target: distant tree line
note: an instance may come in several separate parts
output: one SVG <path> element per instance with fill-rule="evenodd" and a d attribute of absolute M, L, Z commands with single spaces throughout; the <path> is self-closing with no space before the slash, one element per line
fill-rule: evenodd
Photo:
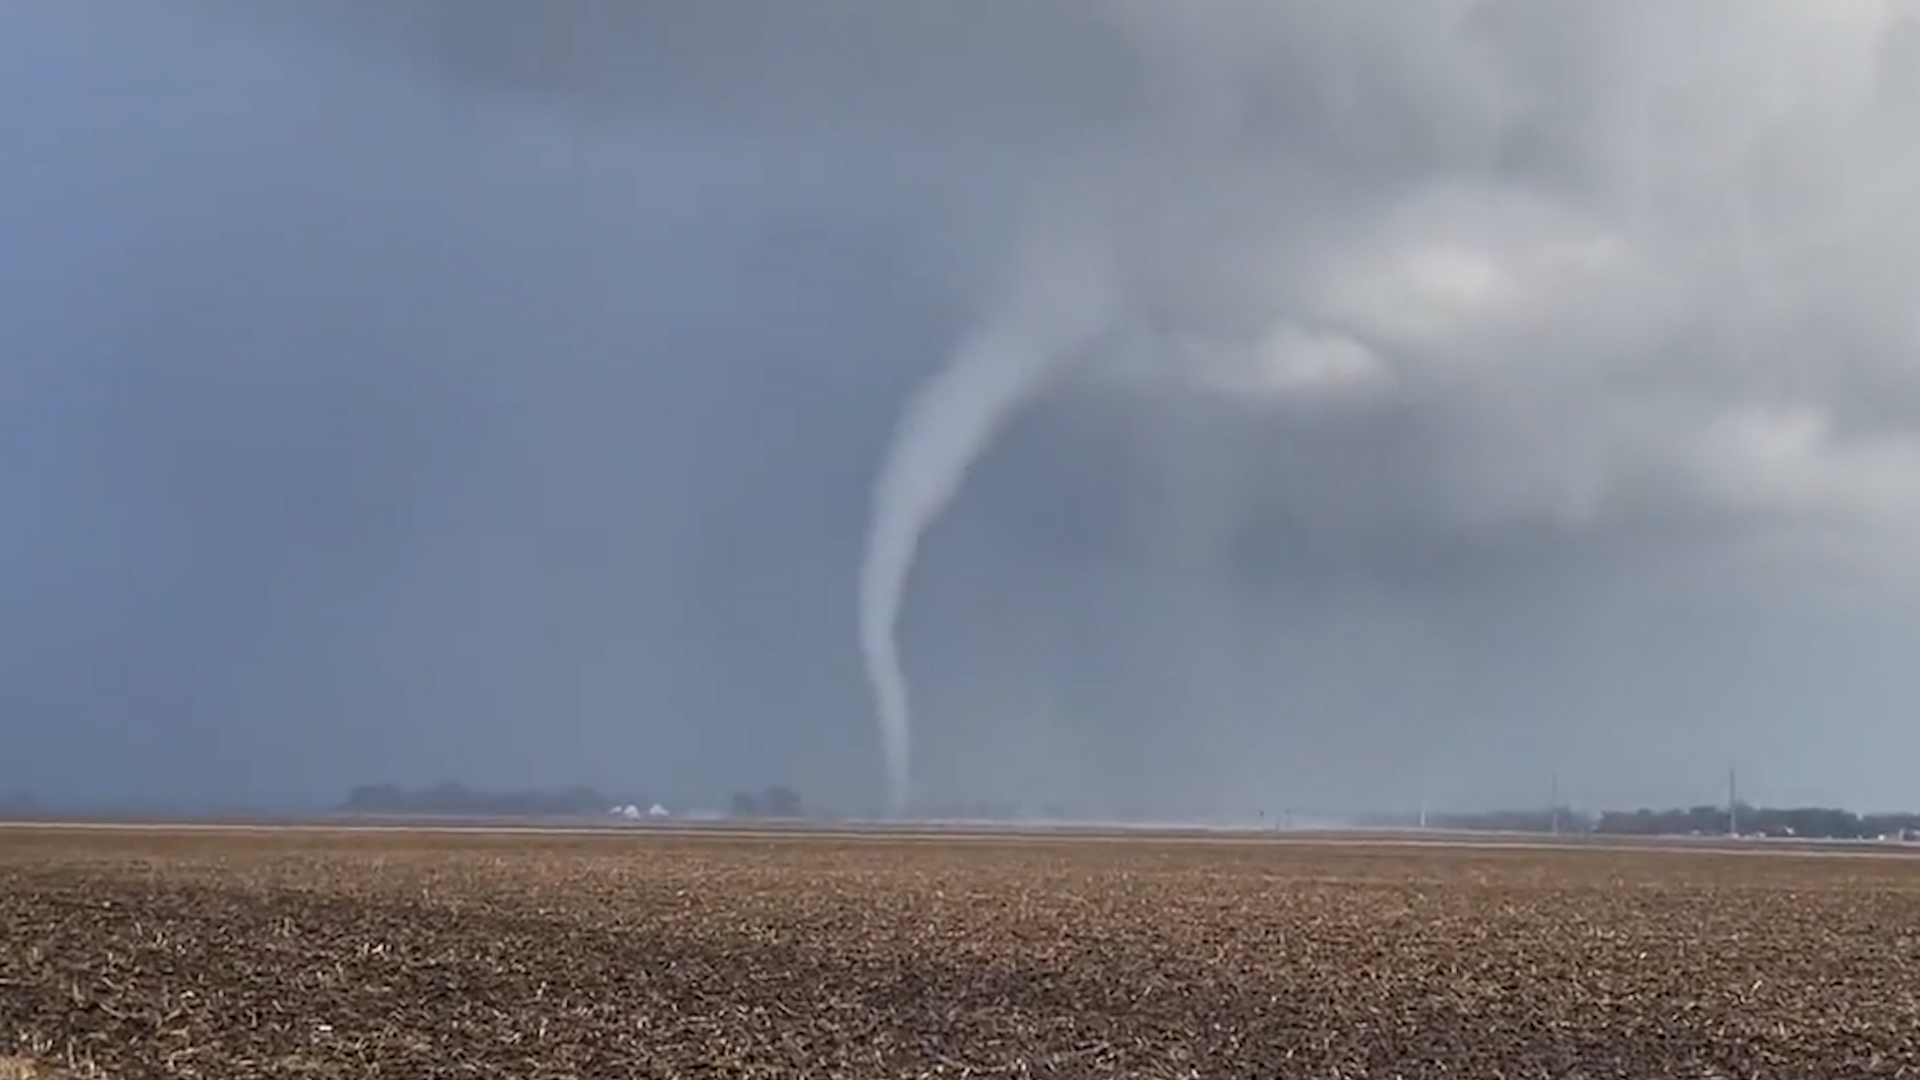
<path fill-rule="evenodd" d="M 1569 808 L 1495 811 L 1474 813 L 1429 813 L 1425 820 L 1428 828 L 1464 831 L 1495 831 L 1525 833 L 1588 833 L 1619 836 L 1652 836 L 1725 835 L 1736 829 L 1740 834 L 1821 839 L 1864 839 L 1920 836 L 1920 813 L 1861 814 L 1837 808 L 1773 808 L 1737 804 L 1731 814 L 1726 805 L 1586 813 Z M 1419 823 L 1414 814 L 1372 815 L 1357 822 L 1363 826 L 1405 828 Z"/>
<path fill-rule="evenodd" d="M 488 791 L 450 782 L 412 790 L 392 784 L 367 784 L 354 787 L 339 810 L 348 813 L 375 815 L 424 816 L 542 817 L 604 815 L 615 802 L 591 787 L 575 786 L 556 791 Z"/>
<path fill-rule="evenodd" d="M 1727 806 L 1702 805 L 1685 809 L 1612 811 L 1599 815 L 1594 831 L 1614 835 L 1702 835 L 1725 834 L 1736 828 L 1741 833 L 1828 839 L 1869 839 L 1881 837 L 1903 837 L 1920 831 L 1920 814 L 1906 812 L 1862 815 L 1842 809 L 1813 807 L 1787 808 L 1758 807 L 1736 804 L 1731 814 Z"/>
<path fill-rule="evenodd" d="M 729 813 L 733 818 L 756 819 L 799 819 L 808 816 L 803 800 L 797 792 L 785 786 L 776 785 L 765 788 L 762 792 L 736 792 L 730 800 Z"/>
<path fill-rule="evenodd" d="M 578 785 L 555 791 L 531 790 L 492 791 L 451 782 L 416 789 L 388 783 L 357 785 L 337 808 L 339 812 L 365 815 L 532 818 L 602 816 L 619 807 L 633 805 L 645 812 L 652 804 L 650 799 L 611 796 L 592 787 Z M 774 785 L 759 791 L 739 791 L 731 797 L 727 816 L 748 819 L 800 819 L 812 813 L 798 792 L 786 786 Z"/>

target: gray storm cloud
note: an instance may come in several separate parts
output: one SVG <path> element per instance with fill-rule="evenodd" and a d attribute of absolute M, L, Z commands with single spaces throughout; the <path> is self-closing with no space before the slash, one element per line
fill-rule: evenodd
<path fill-rule="evenodd" d="M 1796 526 L 1904 522 L 1916 509 L 1899 476 L 1919 447 L 1886 410 L 1885 390 L 1911 402 L 1913 329 L 1902 289 L 1920 246 L 1905 193 L 1918 163 L 1898 134 L 1914 113 L 1913 20 L 1889 5 L 1779 2 L 1735 13 L 1707 3 L 1579 5 L 1550 14 L 1510 0 L 1463 0 L 1336 11 L 1316 5 L 1222 0 L 1193 5 L 1077 0 L 1034 13 L 938 6 L 913 14 L 829 3 L 803 21 L 778 5 L 668 18 L 617 6 L 550 15 L 522 6 L 425 3 L 327 7 L 335 22 L 404 47 L 436 76 L 775 137 L 800 159 L 813 136 L 878 175 L 904 158 L 919 160 L 915 195 L 874 211 L 956 272 L 970 298 L 1008 257 L 979 245 L 1033 246 L 1029 231 L 1057 229 L 1014 197 L 1064 160 L 1103 160 L 1105 168 L 1078 168 L 1058 202 L 1118 206 L 1102 237 L 1132 289 L 1124 312 L 1133 341 L 1108 365 L 1118 379 L 1268 404 L 1391 399 L 1418 419 L 1428 442 L 1395 464 L 1425 488 L 1413 509 L 1437 529 L 1588 528 L 1647 514 Z"/>
<path fill-rule="evenodd" d="M 915 681 L 916 759 L 982 775 L 1023 756 L 1134 787 L 1191 730 L 1189 789 L 1258 791 L 1317 738 L 1357 776 L 1417 734 L 1472 761 L 1584 757 L 1637 776 L 1606 729 L 1664 738 L 1694 768 L 1728 744 L 1777 749 L 1788 712 L 1753 668 L 1882 719 L 1910 687 L 1898 665 L 1859 668 L 1904 633 L 1920 530 L 1920 220 L 1910 194 L 1920 182 L 1920 26 L 1895 3 L 1443 0 L 1359 6 L 1248 0 L 1067 0 L 1041 5 L 551 5 L 453 0 L 200 3 L 218 24 L 298 42 L 312 84 L 257 122 L 256 172 L 304 147 L 333 173 L 319 196 L 288 185 L 249 235 L 294 237 L 259 265 L 286 268 L 346 249 L 374 269 L 411 266 L 406 306 L 336 288 L 342 327 L 388 320 L 410 356 L 486 356 L 488 414 L 457 412 L 484 453 L 456 498 L 422 480 L 449 536 L 402 530 L 420 565 L 378 596 L 419 623 L 373 615 L 396 657 L 424 648 L 478 579 L 504 591 L 541 548 L 523 524 L 589 520 L 658 539 L 644 559 L 591 565 L 659 620 L 652 649 L 583 627 L 581 650 L 692 673 L 660 709 L 711 718 L 781 710 L 794 684 L 819 716 L 857 709 L 860 668 L 793 627 L 843 625 L 846 590 L 860 589 L 859 640 L 881 703 L 891 797 L 906 797 L 905 685 L 894 635 L 910 573 L 917 603 L 902 633 Z M 217 43 L 227 100 L 269 102 L 280 75 L 243 61 L 238 30 Z M 572 626 L 606 591 L 568 578 L 567 589 L 522 584 L 527 610 Z M 339 484 L 346 506 L 409 469 L 396 434 Z M 384 222 L 297 242 L 302 210 L 334 199 L 337 223 Z M 382 361 L 430 398 L 459 363 Z M 278 489 L 258 479 L 258 551 L 294 551 L 266 521 Z M 1110 740 L 1028 730 L 1041 716 L 1088 717 Z M 821 238 L 878 237 L 897 258 L 879 268 Z M 661 582 L 730 552 L 733 561 L 681 598 Z M 275 325 L 262 301 L 256 352 L 313 337 Z M 381 416 L 372 365 L 340 401 Z M 795 219 L 808 224 L 773 257 L 747 242 Z M 621 700 L 621 661 L 595 663 L 596 699 Z M 191 461 L 244 460 L 260 435 L 233 418 L 238 446 Z M 634 416 L 581 418 L 578 401 L 633 403 Z M 328 362 L 314 346 L 287 399 Z M 565 685 L 565 655 L 533 666 Z M 525 643 L 498 622 L 499 657 Z"/>

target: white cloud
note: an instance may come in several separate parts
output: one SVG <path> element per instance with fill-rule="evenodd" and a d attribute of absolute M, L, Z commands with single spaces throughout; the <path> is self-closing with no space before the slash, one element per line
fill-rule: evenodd
<path fill-rule="evenodd" d="M 1181 190 L 1237 168 L 1270 178 L 1271 204 L 1247 184 L 1230 214 L 1240 235 L 1197 252 L 1163 229 L 1145 254 L 1229 283 L 1240 326 L 1201 349 L 1167 349 L 1165 362 L 1199 366 L 1208 388 L 1305 399 L 1334 387 L 1393 387 L 1402 405 L 1443 435 L 1400 466 L 1427 478 L 1443 528 L 1538 520 L 1577 530 L 1688 521 L 1686 536 L 1721 535 L 1729 542 L 1787 531 L 1902 533 L 1920 543 L 1920 337 L 1919 215 L 1908 196 L 1920 157 L 1896 123 L 1914 114 L 1884 69 L 1890 8 L 1781 3 L 1759 10 L 1683 4 L 1581 9 L 1607 29 L 1562 46 L 1513 4 L 1435 5 L 1424 31 L 1369 14 L 1309 17 L 1286 5 L 1183 7 L 1173 69 L 1195 109 L 1216 119 L 1209 144 L 1184 143 L 1157 190 Z M 1289 79 L 1304 123 L 1264 136 L 1290 142 L 1270 156 L 1257 125 Z M 1880 576 L 1915 572 L 1829 543 L 1818 550 L 1821 564 Z M 1300 196 L 1300 175 L 1315 170 L 1348 176 L 1351 190 Z M 1370 182 L 1362 179 L 1383 154 L 1405 159 Z M 1147 199 L 1135 225 L 1172 206 Z M 1572 48 L 1574 63 L 1551 67 L 1553 48 Z M 1193 302 L 1192 318 L 1217 325 L 1218 315 Z M 1141 300 L 1164 311 L 1167 294 Z"/>

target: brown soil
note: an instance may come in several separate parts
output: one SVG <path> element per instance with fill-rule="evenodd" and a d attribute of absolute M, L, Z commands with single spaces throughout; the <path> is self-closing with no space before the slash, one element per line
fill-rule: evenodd
<path fill-rule="evenodd" d="M 173 832 L 0 828 L 0 1050 L 124 1077 L 1013 1077 L 1808 1077 L 1920 1076 L 1920 860 L 1797 854 L 1443 848 L 1082 838 L 810 838 L 802 834 L 513 835 L 290 831 Z"/>
<path fill-rule="evenodd" d="M 88 1073 L 79 1069 L 70 1069 L 47 1064 L 42 1061 L 26 1056 L 0 1056 L 0 1080 L 87 1080 Z"/>

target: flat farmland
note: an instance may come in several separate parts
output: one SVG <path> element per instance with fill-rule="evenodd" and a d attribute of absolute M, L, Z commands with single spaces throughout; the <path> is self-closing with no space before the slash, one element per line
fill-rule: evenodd
<path fill-rule="evenodd" d="M 144 1077 L 1346 1077 L 1920 1077 L 1920 859 L 1870 854 L 1303 842 L 1245 838 L 686 831 L 202 829 L 0 827 L 0 1059 L 0 1075 Z"/>

